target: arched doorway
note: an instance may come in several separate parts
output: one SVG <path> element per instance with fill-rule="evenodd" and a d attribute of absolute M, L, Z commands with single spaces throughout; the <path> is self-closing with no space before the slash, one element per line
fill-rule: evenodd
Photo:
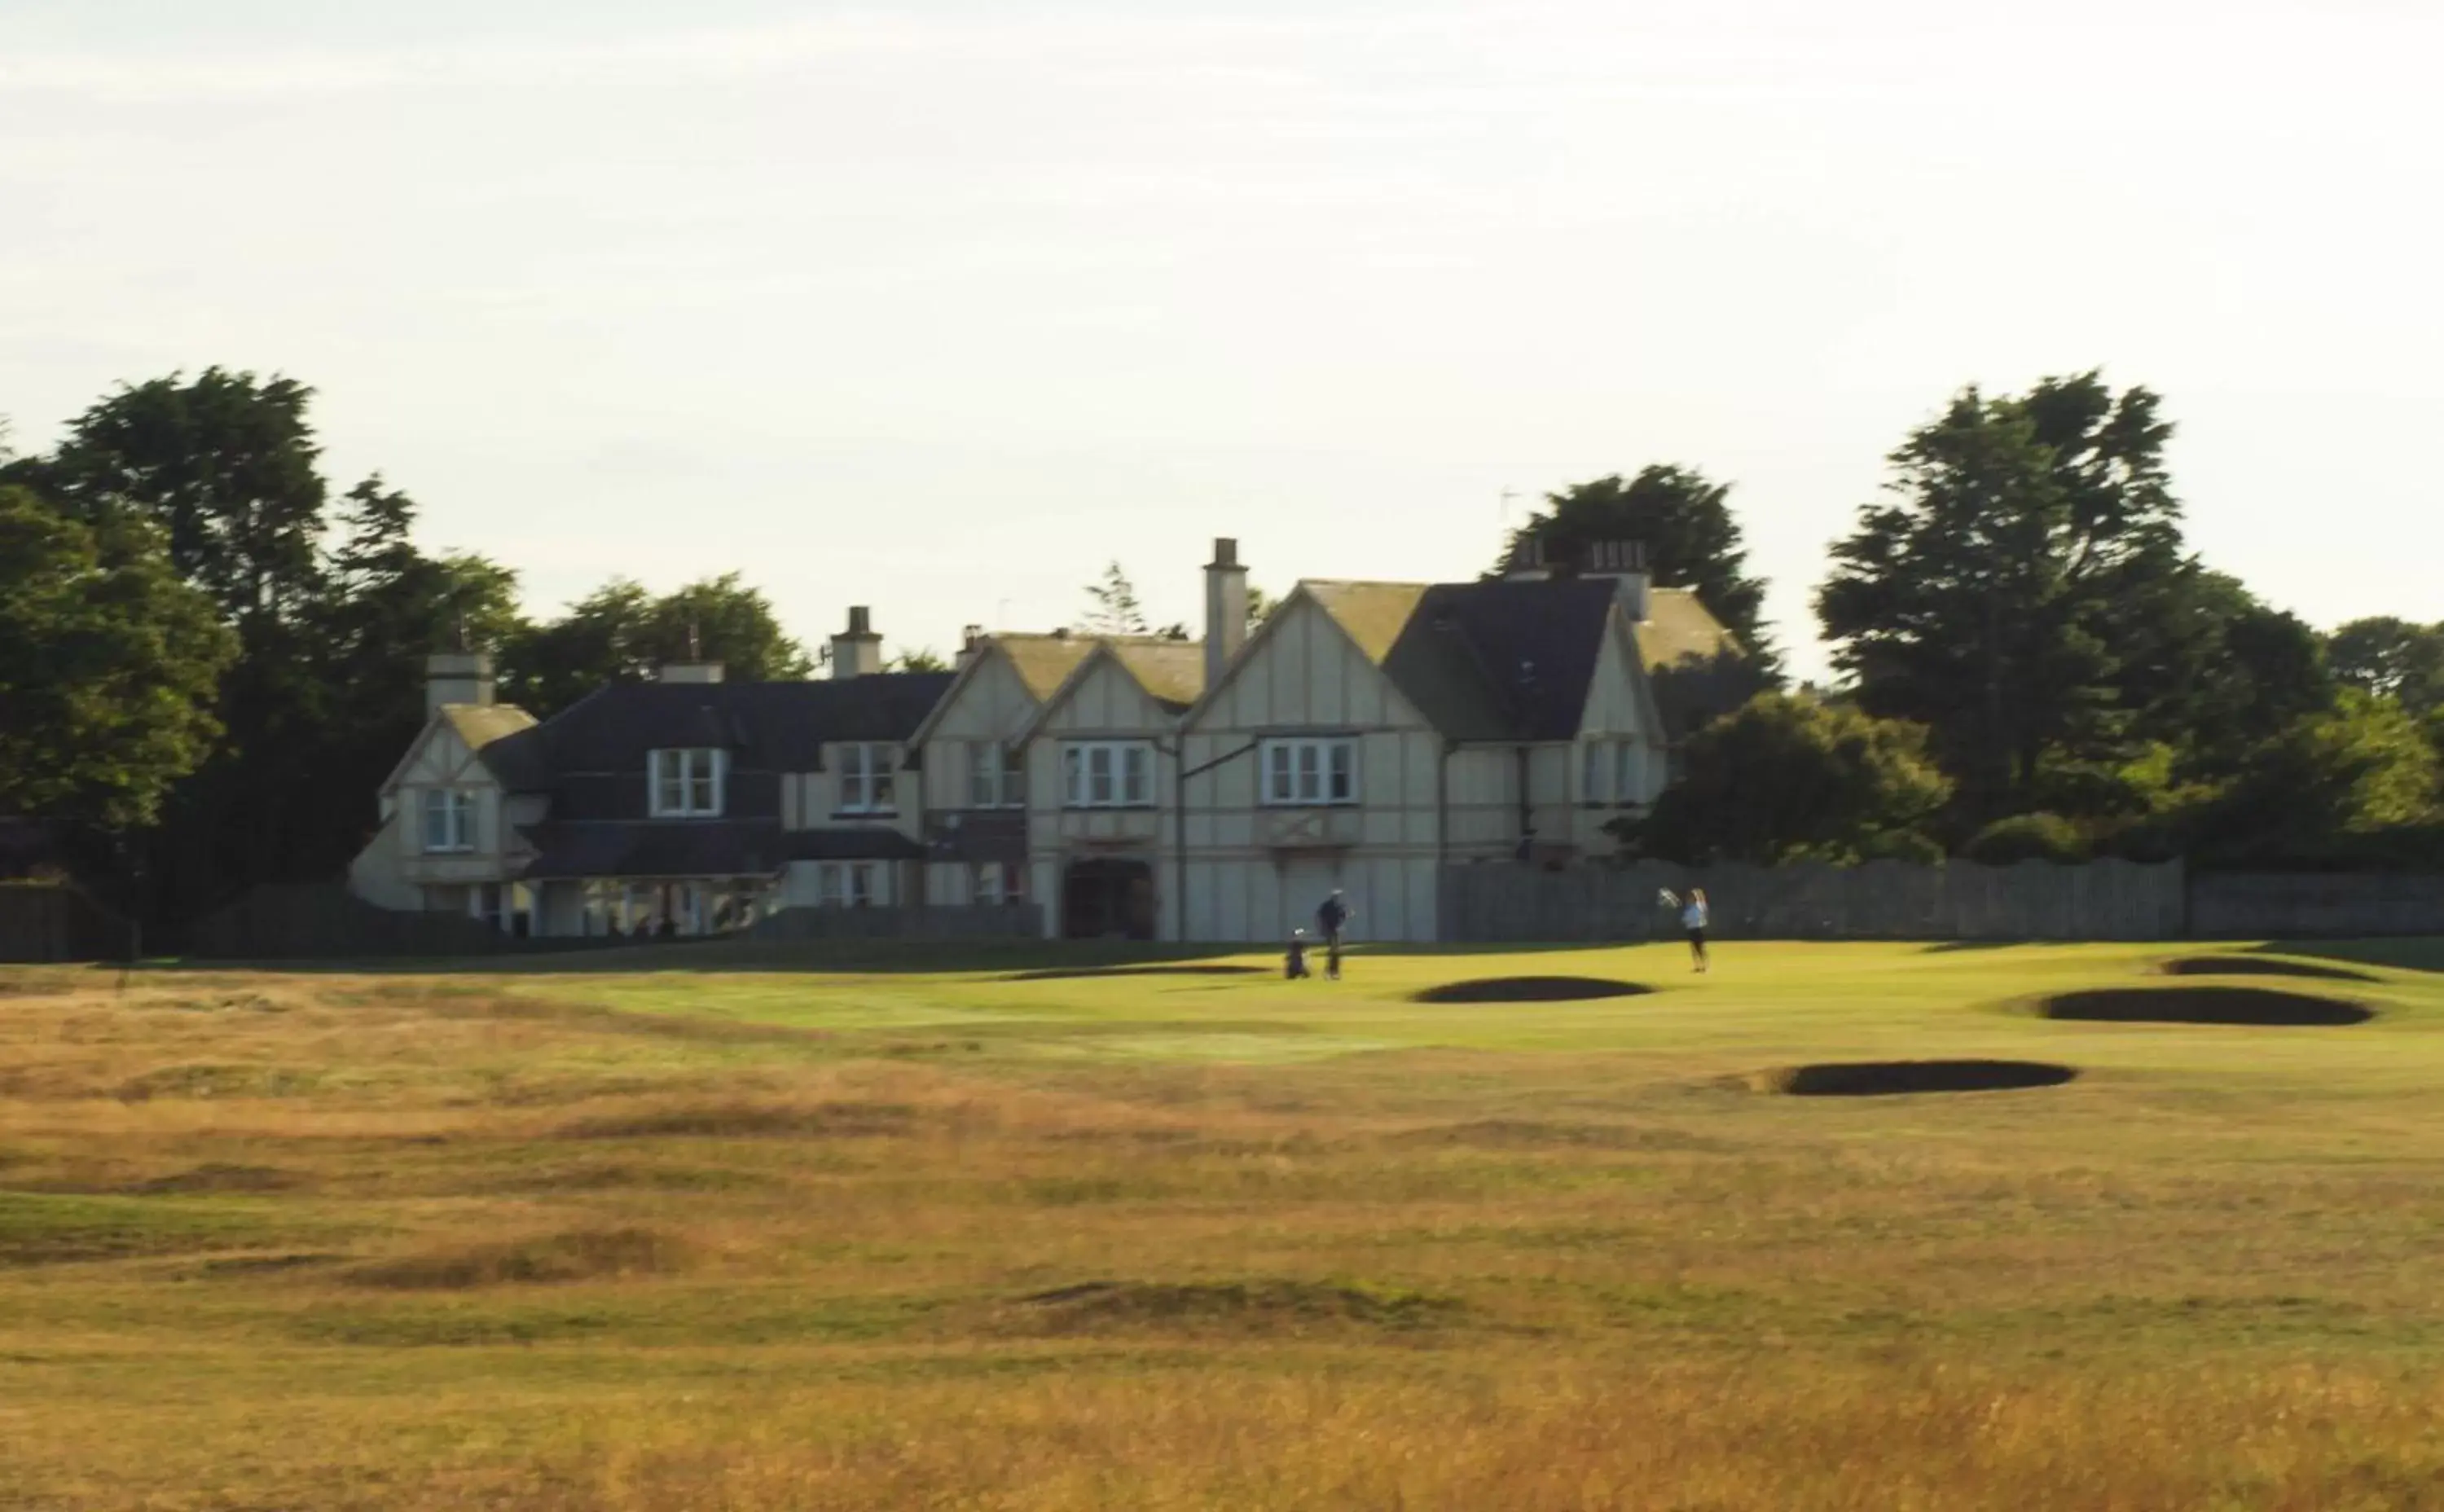
<path fill-rule="evenodd" d="M 1157 932 L 1157 913 L 1153 869 L 1147 861 L 1114 858 L 1093 858 L 1072 862 L 1065 873 L 1063 894 L 1063 934 L 1071 939 L 1123 938 L 1133 940 L 1153 940 Z"/>

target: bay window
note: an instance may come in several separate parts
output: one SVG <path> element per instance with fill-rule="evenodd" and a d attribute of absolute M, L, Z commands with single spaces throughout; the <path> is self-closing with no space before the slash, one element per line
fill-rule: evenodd
<path fill-rule="evenodd" d="M 1356 803 L 1358 740 L 1354 737 L 1305 737 L 1270 740 L 1263 743 L 1260 763 L 1262 802 L 1268 806 L 1344 805 Z"/>

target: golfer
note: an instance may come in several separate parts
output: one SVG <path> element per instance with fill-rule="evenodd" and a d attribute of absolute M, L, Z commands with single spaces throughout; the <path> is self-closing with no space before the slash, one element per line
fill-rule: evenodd
<path fill-rule="evenodd" d="M 1700 973 L 1708 972 L 1710 966 L 1706 935 L 1711 913 L 1703 889 L 1692 889 L 1681 913 L 1681 921 L 1686 931 L 1692 954 L 1694 969 Z"/>
<path fill-rule="evenodd" d="M 1327 979 L 1338 980 L 1341 976 L 1342 931 L 1351 913 L 1344 901 L 1342 890 L 1336 888 L 1319 908 L 1316 915 L 1319 931 L 1324 942 Z"/>

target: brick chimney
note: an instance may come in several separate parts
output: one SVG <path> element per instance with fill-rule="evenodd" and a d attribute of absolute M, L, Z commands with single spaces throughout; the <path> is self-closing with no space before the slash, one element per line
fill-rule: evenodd
<path fill-rule="evenodd" d="M 1218 687 L 1227 669 L 1246 641 L 1250 603 L 1247 568 L 1238 562 L 1236 539 L 1217 538 L 1213 544 L 1213 559 L 1206 567 L 1206 618 L 1204 641 L 1205 689 Z"/>
<path fill-rule="evenodd" d="M 865 606 L 854 606 L 849 609 L 847 629 L 831 639 L 830 675 L 836 679 L 849 678 L 879 673 L 882 667 L 881 637 L 871 630 L 870 609 Z"/>
<path fill-rule="evenodd" d="M 492 657 L 487 653 L 460 651 L 433 654 L 426 658 L 426 700 L 428 716 L 447 705 L 490 706 L 495 702 L 495 676 Z"/>

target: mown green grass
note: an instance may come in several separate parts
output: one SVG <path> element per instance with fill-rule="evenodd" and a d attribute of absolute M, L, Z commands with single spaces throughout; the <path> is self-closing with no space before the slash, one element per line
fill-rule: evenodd
<path fill-rule="evenodd" d="M 1008 951 L 940 964 L 872 950 L 856 967 L 699 947 L 488 975 L 348 973 L 0 971 L 0 1507 L 1500 1507 L 2444 1506 L 2444 1305 L 2430 1258 L 2444 1214 L 2444 981 L 2429 943 L 2335 948 L 2376 980 L 2284 984 L 2379 1008 L 2364 1025 L 2288 1028 L 2056 1022 L 2027 1011 L 2046 992 L 2176 984 L 2155 968 L 2197 948 L 1729 945 L 1704 978 L 1676 950 L 1359 953 L 1342 983 L 1280 981 L 1268 955 L 1199 958 L 1245 972 L 1040 974 L 1046 966 L 1161 965 Z M 2067 1085 L 2010 1093 L 1822 1098 L 1760 1095 L 1779 1066 L 1941 1058 L 2053 1061 L 2080 1072 Z M 1654 991 L 1583 1002 L 1419 1004 L 1424 988 L 1516 975 L 1615 978 Z"/>

